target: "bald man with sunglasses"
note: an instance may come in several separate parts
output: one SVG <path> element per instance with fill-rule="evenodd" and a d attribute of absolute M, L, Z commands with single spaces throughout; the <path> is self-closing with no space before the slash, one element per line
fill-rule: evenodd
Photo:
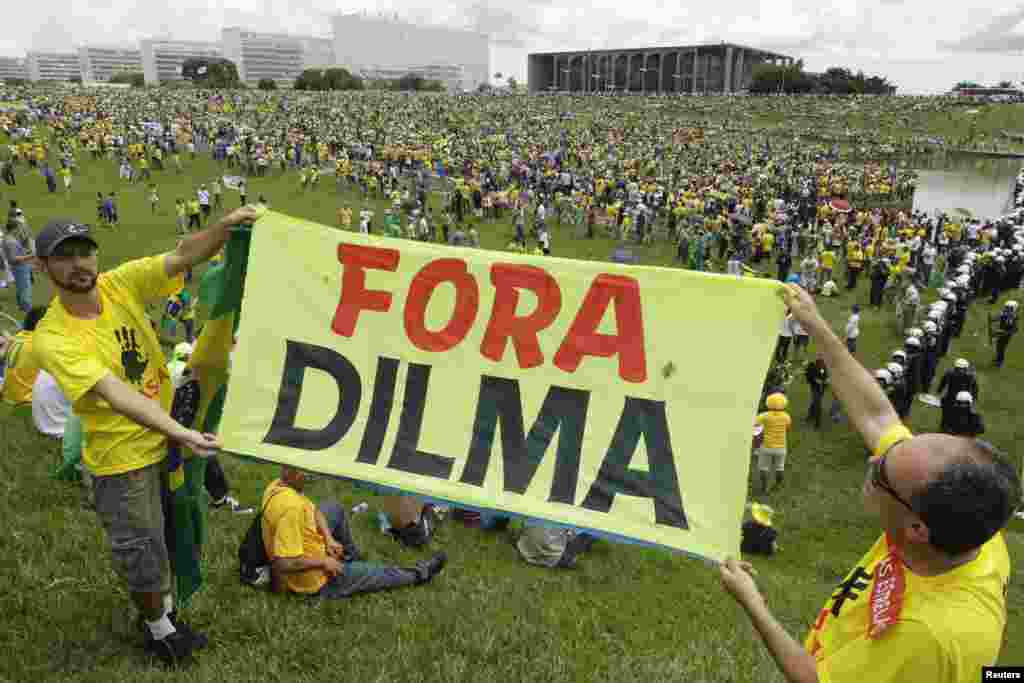
<path fill-rule="evenodd" d="M 940 434 L 912 435 L 871 375 L 852 356 L 819 313 L 811 297 L 798 286 L 786 285 L 781 294 L 793 315 L 814 338 L 832 377 L 833 389 L 872 452 L 862 492 L 867 510 L 879 518 L 883 534 L 837 587 L 815 619 L 803 645 L 788 634 L 770 612 L 751 575 L 755 574 L 749 563 L 728 559 L 719 566 L 723 585 L 747 613 L 786 678 L 790 682 L 887 682 L 925 680 L 935 683 L 965 683 L 980 680 L 982 667 L 992 665 L 998 658 L 1006 622 L 1006 594 L 1011 566 L 1002 531 L 1021 500 L 1021 483 L 1016 470 L 994 446 L 977 439 Z"/>

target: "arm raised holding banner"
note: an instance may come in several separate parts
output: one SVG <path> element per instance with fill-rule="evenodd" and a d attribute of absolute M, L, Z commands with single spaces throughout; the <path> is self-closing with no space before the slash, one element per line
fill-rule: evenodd
<path fill-rule="evenodd" d="M 997 662 L 1005 628 L 1005 603 L 1011 563 L 1002 533 L 1021 499 L 1021 482 L 1015 467 L 991 444 L 975 439 L 938 434 L 913 435 L 902 423 L 876 383 L 829 328 L 805 290 L 789 285 L 781 293 L 792 313 L 815 340 L 833 378 L 833 388 L 872 452 L 862 493 L 866 510 L 879 518 L 882 534 L 827 600 L 810 629 L 803 646 L 790 636 L 770 613 L 754 581 L 752 566 L 729 558 L 719 566 L 722 584 L 745 611 L 788 681 L 801 683 L 823 679 L 835 683 L 870 680 L 874 683 L 919 680 L 954 682 Z M 987 613 L 982 605 L 997 605 Z"/>
<path fill-rule="evenodd" d="M 166 272 L 169 277 L 174 277 L 195 266 L 210 260 L 226 243 L 230 235 L 231 229 L 237 226 L 253 223 L 261 214 L 256 208 L 242 207 L 230 213 L 213 226 L 183 239 L 177 249 L 167 255 L 164 263 Z"/>
<path fill-rule="evenodd" d="M 874 378 L 849 352 L 843 340 L 836 336 L 828 324 L 821 316 L 813 300 L 806 291 L 796 285 L 787 285 L 781 291 L 787 305 L 794 316 L 814 340 L 816 347 L 823 356 L 831 377 L 832 388 L 850 417 L 851 422 L 869 445 L 877 444 L 884 433 L 893 425 L 900 421 L 897 413 Z"/>

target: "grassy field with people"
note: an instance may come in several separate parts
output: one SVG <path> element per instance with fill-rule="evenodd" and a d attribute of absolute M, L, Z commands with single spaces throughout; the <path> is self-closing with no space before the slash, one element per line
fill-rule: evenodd
<path fill-rule="evenodd" d="M 178 679 L 204 683 L 283 680 L 294 681 L 605 681 L 770 682 L 784 680 L 751 626 L 721 587 L 716 569 L 698 560 L 636 546 L 598 542 L 575 570 L 556 571 L 524 565 L 505 534 L 466 528 L 454 520 L 445 521 L 433 543 L 451 556 L 446 572 L 428 587 L 321 603 L 242 587 L 237 576 L 237 546 L 252 516 L 212 510 L 205 553 L 206 584 L 188 611 L 192 624 L 210 634 L 211 646 L 187 674 L 167 673 L 124 642 L 137 637 L 130 602 L 110 567 L 104 535 L 94 514 L 82 506 L 82 488 L 49 477 L 59 461 L 59 445 L 34 431 L 30 418 L 4 411 L 0 421 L 0 515 L 10 525 L 0 537 L 0 650 L 0 681 L 143 681 Z M 827 423 L 820 433 L 803 422 L 809 395 L 800 373 L 788 389 L 794 423 L 785 485 L 759 500 L 774 507 L 781 551 L 773 558 L 755 558 L 761 588 L 786 629 L 802 639 L 827 597 L 878 536 L 878 522 L 865 513 L 860 501 L 866 450 L 848 424 Z M 160 201 L 158 213 L 150 212 L 147 185 L 119 182 L 114 162 L 84 160 L 70 194 L 49 194 L 41 177 L 20 167 L 17 188 L 2 186 L 2 204 L 15 197 L 34 231 L 55 216 L 75 218 L 94 224 L 102 270 L 175 247 L 174 199 L 227 172 L 206 157 L 184 160 L 185 173 L 155 172 Z M 993 369 L 984 314 L 1000 310 L 979 301 L 939 372 L 961 355 L 977 366 L 988 439 L 1018 457 L 1024 435 L 1024 352 L 1018 339 L 1001 371 Z M 249 180 L 249 202 L 264 195 L 273 210 L 336 227 L 339 207 L 375 209 L 374 228 L 379 234 L 385 203 L 335 189 L 333 176 L 325 175 L 316 190 L 301 191 L 296 172 L 276 173 Z M 820 303 L 835 329 L 841 329 L 854 302 L 864 307 L 858 356 L 870 368 L 879 367 L 902 341 L 894 329 L 892 310 L 867 308 L 867 280 L 855 291 Z M 402 547 L 378 530 L 373 512 L 353 516 L 356 538 L 369 557 L 409 564 L 425 555 Z M 221 457 L 235 495 L 245 505 L 257 505 L 265 484 L 277 476 L 278 468 Z M 610 238 L 576 239 L 574 226 L 555 224 L 551 243 L 553 257 L 606 261 L 618 243 Z M 1001 664 L 1024 664 L 1024 578 L 1016 571 L 1006 597 L 1009 614 Z M 335 497 L 351 507 L 365 500 L 373 511 L 376 497 L 352 485 L 321 478 L 308 487 L 311 498 Z M 502 222 L 477 222 L 482 248 L 504 249 L 515 235 L 508 211 Z M 643 265 L 673 267 L 674 245 L 664 241 L 635 248 Z M 120 224 L 113 228 L 97 226 L 95 196 L 116 190 Z M 908 424 L 917 431 L 936 430 L 940 411 L 917 402 Z M 0 311 L 17 317 L 13 287 L 0 290 Z M 1012 557 L 1024 553 L 1019 523 L 1006 533 Z M 36 277 L 34 299 L 40 305 L 53 296 L 44 277 Z M 225 190 L 225 209 L 239 205 L 237 191 Z"/>

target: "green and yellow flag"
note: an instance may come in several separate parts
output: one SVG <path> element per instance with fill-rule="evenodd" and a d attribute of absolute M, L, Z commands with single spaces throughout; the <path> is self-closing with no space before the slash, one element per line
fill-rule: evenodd
<path fill-rule="evenodd" d="M 184 425 L 205 433 L 214 433 L 218 430 L 229 374 L 229 361 L 235 332 L 237 328 L 248 254 L 250 227 L 244 227 L 234 230 L 227 246 L 225 260 L 205 273 L 200 285 L 200 300 L 210 312 L 187 366 L 189 379 L 176 391 L 172 415 Z M 170 447 L 169 462 L 171 498 L 171 508 L 167 540 L 177 584 L 177 602 L 185 607 L 202 585 L 201 549 L 206 537 L 207 495 L 205 491 L 206 460 L 181 451 L 180 446 L 175 444 Z"/>

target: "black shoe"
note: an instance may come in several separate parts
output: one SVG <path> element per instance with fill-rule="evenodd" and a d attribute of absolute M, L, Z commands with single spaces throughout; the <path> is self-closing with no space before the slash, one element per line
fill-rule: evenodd
<path fill-rule="evenodd" d="M 176 631 L 186 637 L 191 644 L 192 650 L 196 651 L 204 649 L 208 646 L 209 642 L 207 636 L 200 632 L 195 631 L 190 625 L 180 620 L 177 611 L 173 610 L 167 615 L 170 622 L 175 627 Z M 137 620 L 137 627 L 141 629 L 144 635 L 144 645 L 148 649 L 153 640 L 151 632 L 143 618 L 140 614 Z"/>
<path fill-rule="evenodd" d="M 416 566 L 416 570 L 420 575 L 420 579 L 419 583 L 426 583 L 442 571 L 447 562 L 448 557 L 444 551 L 440 551 L 433 556 L 430 560 L 417 562 Z"/>
<path fill-rule="evenodd" d="M 195 650 L 192 640 L 181 631 L 177 631 L 160 640 L 154 639 L 146 626 L 147 631 L 145 647 L 146 651 L 154 655 L 166 666 L 173 668 L 184 668 L 192 664 L 192 654 Z"/>
<path fill-rule="evenodd" d="M 194 650 L 202 650 L 208 647 L 209 643 L 208 638 L 205 634 L 194 630 L 191 626 L 180 619 L 175 609 L 168 614 L 168 618 L 174 626 L 178 632 L 183 634 L 192 641 Z"/>

